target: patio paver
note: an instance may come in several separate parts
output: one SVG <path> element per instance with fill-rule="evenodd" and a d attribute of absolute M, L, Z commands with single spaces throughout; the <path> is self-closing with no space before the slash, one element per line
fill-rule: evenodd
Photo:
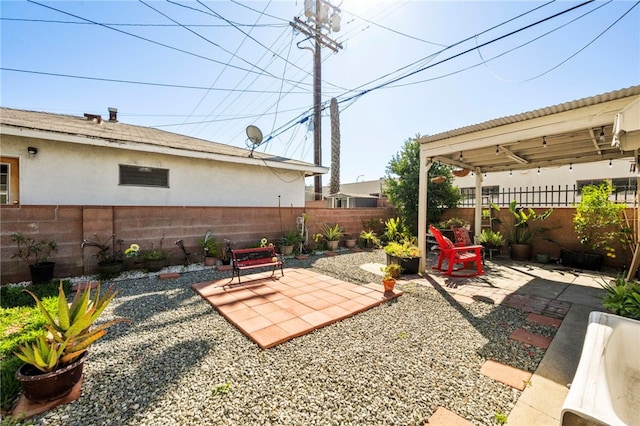
<path fill-rule="evenodd" d="M 220 312 L 228 320 L 263 349 L 269 348 L 356 314 L 402 295 L 400 290 L 385 293 L 382 285 L 372 283 L 362 286 L 342 281 L 302 268 L 290 268 L 285 271 L 285 275 L 273 278 L 270 273 L 259 273 L 242 276 L 242 284 L 225 279 L 195 284 L 191 287 Z"/>

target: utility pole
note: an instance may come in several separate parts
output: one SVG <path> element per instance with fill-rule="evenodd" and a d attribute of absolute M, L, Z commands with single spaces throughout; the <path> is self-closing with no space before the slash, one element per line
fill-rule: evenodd
<path fill-rule="evenodd" d="M 307 48 L 313 51 L 314 57 L 313 103 L 314 107 L 314 116 L 313 120 L 314 132 L 314 161 L 316 165 L 322 165 L 321 102 L 321 47 L 327 47 L 337 53 L 338 49 L 342 49 L 342 45 L 329 37 L 322 31 L 335 32 L 340 31 L 340 10 L 325 0 L 304 0 L 307 23 L 297 17 L 289 24 L 294 28 L 314 41 L 314 48 Z M 317 174 L 314 178 L 314 191 L 316 200 L 322 200 L 322 176 Z"/>

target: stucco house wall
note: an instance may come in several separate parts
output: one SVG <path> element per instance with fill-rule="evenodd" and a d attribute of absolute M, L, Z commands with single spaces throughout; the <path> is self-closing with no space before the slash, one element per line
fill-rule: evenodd
<path fill-rule="evenodd" d="M 122 149 L 8 135 L 2 135 L 2 156 L 19 158 L 20 170 L 20 203 L 29 205 L 40 204 L 73 205 L 125 205 L 142 206 L 146 205 L 183 206 L 251 206 L 276 207 L 280 204 L 287 206 L 304 206 L 304 196 L 305 184 L 303 171 L 278 169 L 204 159 Z M 169 169 L 169 188 L 119 185 L 119 167 L 125 165 Z M 30 157 L 27 153 L 28 146 L 38 147 L 37 155 Z"/>

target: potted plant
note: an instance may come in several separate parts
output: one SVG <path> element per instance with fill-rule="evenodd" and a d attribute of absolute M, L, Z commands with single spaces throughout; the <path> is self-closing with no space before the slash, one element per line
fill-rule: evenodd
<path fill-rule="evenodd" d="M 369 229 L 370 230 L 362 230 L 360 234 L 360 239 L 362 239 L 364 243 L 365 247 L 370 249 L 374 247 L 379 246 L 380 242 L 376 234 L 373 230 Z"/>
<path fill-rule="evenodd" d="M 390 272 L 385 271 L 385 273 L 382 279 L 382 281 L 384 288 L 385 292 L 392 292 L 394 289 L 396 282 L 396 278 L 393 277 Z"/>
<path fill-rule="evenodd" d="M 339 240 L 344 236 L 344 232 L 342 227 L 336 223 L 335 225 L 322 224 L 320 227 L 320 234 L 325 241 L 329 250 L 334 251 L 338 248 Z"/>
<path fill-rule="evenodd" d="M 401 265 L 400 265 L 396 263 L 391 263 L 387 265 L 381 268 L 381 269 L 385 274 L 389 274 L 392 278 L 397 278 L 400 276 L 402 269 Z"/>
<path fill-rule="evenodd" d="M 215 265 L 218 254 L 218 244 L 212 232 L 213 231 L 208 230 L 203 236 L 199 238 L 198 243 L 199 246 L 203 251 L 204 260 L 205 266 L 211 266 Z"/>
<path fill-rule="evenodd" d="M 572 252 L 565 250 L 561 250 L 561 261 L 563 265 L 593 270 L 600 270 L 603 262 L 603 255 L 595 251 L 603 249 L 608 257 L 615 257 L 615 249 L 610 245 L 618 239 L 623 239 L 625 235 L 622 214 L 627 205 L 613 202 L 609 198 L 612 192 L 613 188 L 609 182 L 605 182 L 599 185 L 587 185 L 582 188 L 581 195 L 581 200 L 576 207 L 576 211 L 573 218 L 573 225 L 583 250 L 579 252 Z"/>
<path fill-rule="evenodd" d="M 142 257 L 145 262 L 145 267 L 151 272 L 156 272 L 161 270 L 166 265 L 169 258 L 169 253 L 161 248 L 155 248 L 152 243 L 151 247 L 142 251 Z"/>
<path fill-rule="evenodd" d="M 29 267 L 33 284 L 51 282 L 53 275 L 55 263 L 47 260 L 53 252 L 57 252 L 58 248 L 57 243 L 52 240 L 47 241 L 45 240 L 37 241 L 32 237 L 27 237 L 20 233 L 12 233 L 11 240 L 16 243 L 16 250 L 11 258 L 20 257 Z"/>
<path fill-rule="evenodd" d="M 81 248 L 90 247 L 95 247 L 99 249 L 97 253 L 93 255 L 98 261 L 98 270 L 99 274 L 113 275 L 116 276 L 122 271 L 124 262 L 123 261 L 123 256 L 122 245 L 124 242 L 121 238 L 116 241 L 119 249 L 115 249 L 112 245 L 108 244 L 109 240 L 113 239 L 113 234 L 104 241 L 101 242 L 84 239 L 81 245 Z M 95 233 L 94 237 L 98 237 Z"/>
<path fill-rule="evenodd" d="M 531 208 L 518 207 L 517 203 L 514 199 L 509 205 L 508 210 L 513 215 L 513 220 L 508 226 L 496 219 L 497 221 L 505 226 L 508 232 L 506 238 L 509 244 L 511 258 L 515 260 L 530 260 L 532 255 L 532 247 L 534 240 L 539 233 L 545 232 L 548 229 L 537 225 L 536 222 L 541 222 L 547 219 L 553 211 L 552 207 L 541 213 L 537 213 Z M 491 206 L 495 211 L 500 211 L 499 207 L 492 203 Z"/>
<path fill-rule="evenodd" d="M 387 265 L 390 265 L 394 263 L 398 264 L 402 267 L 402 271 L 408 274 L 417 274 L 419 269 L 420 253 L 415 241 L 415 237 L 411 237 L 401 242 L 391 241 L 383 248 L 387 256 Z"/>
<path fill-rule="evenodd" d="M 83 366 L 89 345 L 106 334 L 106 329 L 114 324 L 129 319 L 115 319 L 92 329 L 93 324 L 118 293 L 111 287 L 100 297 L 100 284 L 96 287 L 96 291 L 91 297 L 91 287 L 87 286 L 84 291 L 78 291 L 69 307 L 61 280 L 59 288 L 59 305 L 54 319 L 37 296 L 28 290 L 23 290 L 32 296 L 46 321 L 45 330 L 32 343 L 18 346 L 18 351 L 14 354 L 26 363 L 17 371 L 16 377 L 22 386 L 23 394 L 27 399 L 40 402 L 54 400 L 68 394 L 81 379 Z"/>
<path fill-rule="evenodd" d="M 352 249 L 356 247 L 357 243 L 357 238 L 354 238 L 352 234 L 350 233 L 345 233 L 344 236 L 345 247 L 349 249 Z"/>
<path fill-rule="evenodd" d="M 483 229 L 478 237 L 478 243 L 482 245 L 490 254 L 491 257 L 493 251 L 500 252 L 505 243 L 504 236 L 498 231 L 493 231 L 489 229 Z"/>
<path fill-rule="evenodd" d="M 280 247 L 280 253 L 286 256 L 291 255 L 299 244 L 303 242 L 302 236 L 301 236 L 299 231 L 295 230 L 287 230 L 278 240 L 278 244 Z"/>

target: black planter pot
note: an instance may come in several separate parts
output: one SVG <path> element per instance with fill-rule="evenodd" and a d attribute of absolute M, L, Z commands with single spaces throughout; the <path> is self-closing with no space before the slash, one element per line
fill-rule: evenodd
<path fill-rule="evenodd" d="M 410 275 L 417 274 L 419 270 L 419 265 L 420 259 L 419 257 L 411 258 L 403 258 L 397 257 L 387 254 L 387 265 L 394 263 L 400 265 L 402 269 L 401 271 L 401 275 Z"/>
<path fill-rule="evenodd" d="M 526 261 L 530 260 L 532 256 L 532 245 L 528 244 L 519 244 L 511 243 L 510 248 L 510 255 L 511 259 L 515 260 Z"/>
<path fill-rule="evenodd" d="M 29 400 L 42 402 L 55 400 L 68 394 L 80 380 L 82 376 L 84 362 L 88 353 L 86 351 L 81 357 L 71 364 L 55 371 L 44 373 L 29 364 L 24 364 L 16 373 L 17 380 L 21 383 L 24 396 Z"/>
<path fill-rule="evenodd" d="M 42 262 L 37 264 L 29 265 L 32 280 L 33 284 L 44 283 L 48 283 L 52 281 L 54 272 L 55 262 Z"/>
<path fill-rule="evenodd" d="M 560 255 L 561 265 L 590 270 L 601 270 L 603 263 L 603 256 L 599 254 L 574 251 L 562 250 Z"/>
<path fill-rule="evenodd" d="M 106 274 L 114 274 L 116 275 L 122 272 L 125 263 L 121 260 L 117 260 L 112 262 L 104 263 L 98 263 L 98 272 Z"/>

